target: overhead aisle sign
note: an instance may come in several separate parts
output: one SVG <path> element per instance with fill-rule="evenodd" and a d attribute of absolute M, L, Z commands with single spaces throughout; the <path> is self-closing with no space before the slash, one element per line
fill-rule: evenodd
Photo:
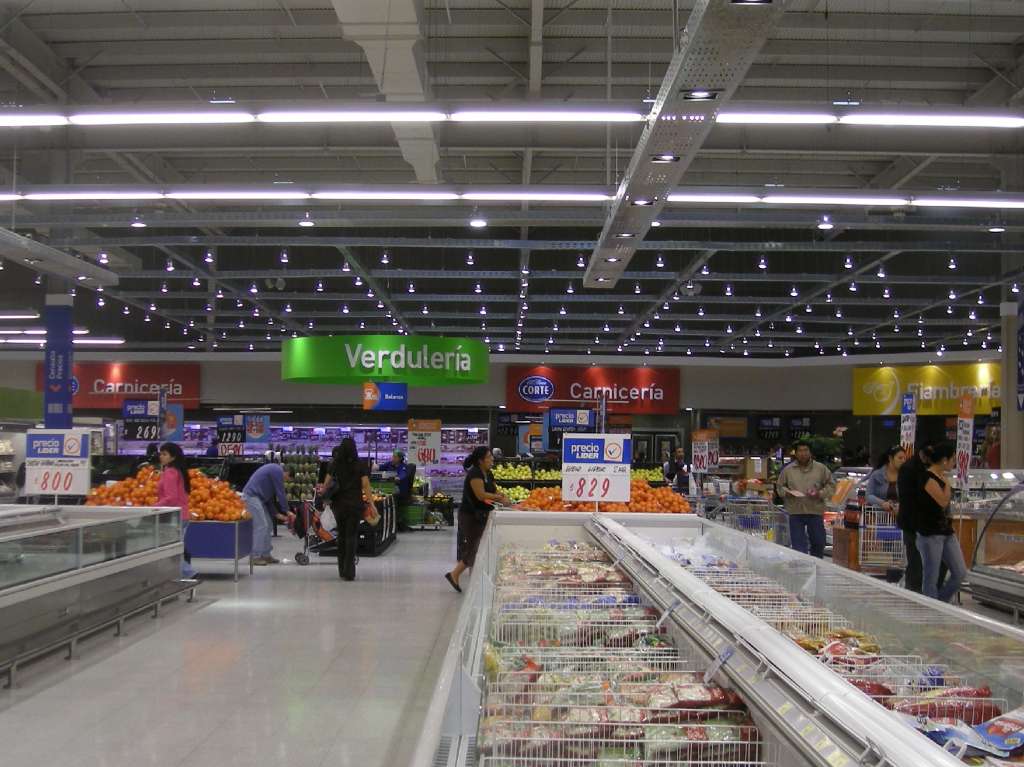
<path fill-rule="evenodd" d="M 973 441 L 974 407 L 974 398 L 970 395 L 963 395 L 960 400 L 957 424 L 956 461 L 956 470 L 958 482 L 962 493 L 966 496 L 968 489 L 968 476 L 971 462 Z"/>
<path fill-rule="evenodd" d="M 140 441 L 153 442 L 162 438 L 160 400 L 125 400 L 122 404 L 122 414 L 124 422 L 123 431 L 123 438 L 127 441 Z"/>
<path fill-rule="evenodd" d="M 26 436 L 26 495 L 32 496 L 47 495 L 85 495 L 89 493 L 91 477 L 90 454 L 90 438 L 88 430 L 30 430 Z"/>
<path fill-rule="evenodd" d="M 632 458 L 631 436 L 620 434 L 599 434 L 580 436 L 565 433 L 562 445 L 562 500 L 573 502 L 611 502 L 628 503 L 630 499 L 631 462 Z"/>
<path fill-rule="evenodd" d="M 908 458 L 914 453 L 914 449 L 916 442 L 916 396 L 912 393 L 907 393 L 902 396 L 900 431 L 900 445 L 908 454 Z"/>

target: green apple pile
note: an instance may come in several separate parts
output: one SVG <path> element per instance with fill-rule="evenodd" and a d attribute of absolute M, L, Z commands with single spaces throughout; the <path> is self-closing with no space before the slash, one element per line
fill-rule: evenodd
<path fill-rule="evenodd" d="M 557 469 L 538 469 L 534 474 L 534 479 L 538 480 L 555 481 L 560 481 L 562 476 L 561 471 Z"/>
<path fill-rule="evenodd" d="M 495 465 L 492 471 L 496 480 L 516 480 L 520 481 L 529 480 L 532 478 L 531 470 L 529 464 L 520 464 L 505 463 Z"/>
<path fill-rule="evenodd" d="M 524 486 L 520 485 L 503 486 L 499 485 L 497 490 L 507 496 L 512 504 L 518 503 L 526 499 L 530 495 L 530 490 Z"/>
<path fill-rule="evenodd" d="M 642 479 L 651 482 L 659 482 L 665 480 L 662 470 L 658 468 L 640 468 L 631 470 L 631 479 Z"/>

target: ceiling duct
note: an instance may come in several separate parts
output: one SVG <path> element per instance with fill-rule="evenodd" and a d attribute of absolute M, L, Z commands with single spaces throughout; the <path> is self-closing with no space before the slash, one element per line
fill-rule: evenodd
<path fill-rule="evenodd" d="M 651 111 L 650 117 L 619 186 L 598 242 L 587 267 L 584 284 L 588 287 L 612 288 L 636 252 L 636 243 L 643 239 L 660 212 L 670 191 L 675 189 L 709 134 L 723 105 L 729 101 L 783 11 L 781 0 L 754 4 L 735 3 L 730 0 L 697 0 L 679 42 Z"/>

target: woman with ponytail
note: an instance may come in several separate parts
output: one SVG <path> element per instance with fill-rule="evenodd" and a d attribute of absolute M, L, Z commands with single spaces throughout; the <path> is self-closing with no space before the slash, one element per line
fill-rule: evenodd
<path fill-rule="evenodd" d="M 958 592 L 966 576 L 966 568 L 961 547 L 953 528 L 949 507 L 952 499 L 952 486 L 946 481 L 953 464 L 956 448 L 952 442 L 945 442 L 923 449 L 923 458 L 926 465 L 919 496 L 920 502 L 915 515 L 916 544 L 922 561 L 922 590 L 924 594 L 944 602 L 950 602 Z M 940 567 L 943 563 L 949 568 L 949 579 L 939 587 Z"/>
<path fill-rule="evenodd" d="M 461 574 L 467 569 L 473 567 L 477 550 L 486 525 L 487 519 L 495 503 L 509 504 L 509 499 L 504 494 L 499 493 L 491 470 L 494 464 L 494 457 L 489 447 L 482 446 L 475 449 L 465 460 L 463 465 L 467 471 L 464 483 L 463 496 L 458 512 L 458 561 L 453 569 L 444 575 L 447 581 L 458 593 L 462 591 L 459 581 Z"/>

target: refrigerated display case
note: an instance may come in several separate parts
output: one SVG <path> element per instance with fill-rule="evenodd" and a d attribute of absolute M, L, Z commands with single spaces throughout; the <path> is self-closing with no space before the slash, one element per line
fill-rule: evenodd
<path fill-rule="evenodd" d="M 499 567 L 505 547 L 512 543 L 524 551 L 540 551 L 552 541 L 596 543 L 625 577 L 642 605 L 657 612 L 646 633 L 664 632 L 678 651 L 672 662 L 687 661 L 690 668 L 712 670 L 711 680 L 736 692 L 753 719 L 759 748 L 742 759 L 700 761 L 693 751 L 675 751 L 668 764 L 761 764 L 785 767 L 808 765 L 950 766 L 962 763 L 855 686 L 843 666 L 804 649 L 786 633 L 785 612 L 802 611 L 801 626 L 817 615 L 856 636 L 869 636 L 879 645 L 879 669 L 924 671 L 928 683 L 941 674 L 950 702 L 972 704 L 955 698 L 959 684 L 991 687 L 976 715 L 1020 705 L 1024 663 L 1024 632 L 891 586 L 695 516 L 495 512 L 485 534 L 412 764 L 553 765 L 569 760 L 580 767 L 603 764 L 601 754 L 591 750 L 540 750 L 539 755 L 503 757 L 479 748 L 480 718 L 494 689 L 487 673 L 487 642 L 494 640 L 502 607 L 509 607 Z M 667 556 L 681 546 L 698 547 L 719 563 L 731 562 L 744 573 L 743 590 L 716 589 L 711 579 Z M 605 757 L 629 765 L 635 750 Z M 518 623 L 537 632 L 551 617 L 538 615 L 544 620 Z M 743 596 L 759 593 L 772 594 L 766 606 Z M 553 739 L 566 737 L 562 727 L 540 731 Z M 909 687 L 898 691 L 905 699 L 927 694 Z M 558 637 L 542 636 L 537 645 L 559 645 Z M 531 603 L 537 594 L 527 594 L 529 609 L 558 607 Z M 540 722 L 549 727 L 548 709 L 541 708 Z M 934 704 L 923 696 L 925 711 Z M 757 591 L 746 578 L 757 579 Z"/>
<path fill-rule="evenodd" d="M 72 655 L 76 638 L 114 625 L 118 630 L 127 617 L 158 605 L 184 592 L 194 590 L 196 584 L 179 580 L 182 551 L 180 510 L 173 508 L 126 508 L 18 505 L 0 507 L 0 670 L 12 684 L 18 666 L 59 647 L 70 646 Z"/>
<path fill-rule="evenodd" d="M 1011 610 L 1016 622 L 1024 610 L 1024 485 L 1018 485 L 995 504 L 981 521 L 980 528 L 968 579 L 975 599 Z"/>

